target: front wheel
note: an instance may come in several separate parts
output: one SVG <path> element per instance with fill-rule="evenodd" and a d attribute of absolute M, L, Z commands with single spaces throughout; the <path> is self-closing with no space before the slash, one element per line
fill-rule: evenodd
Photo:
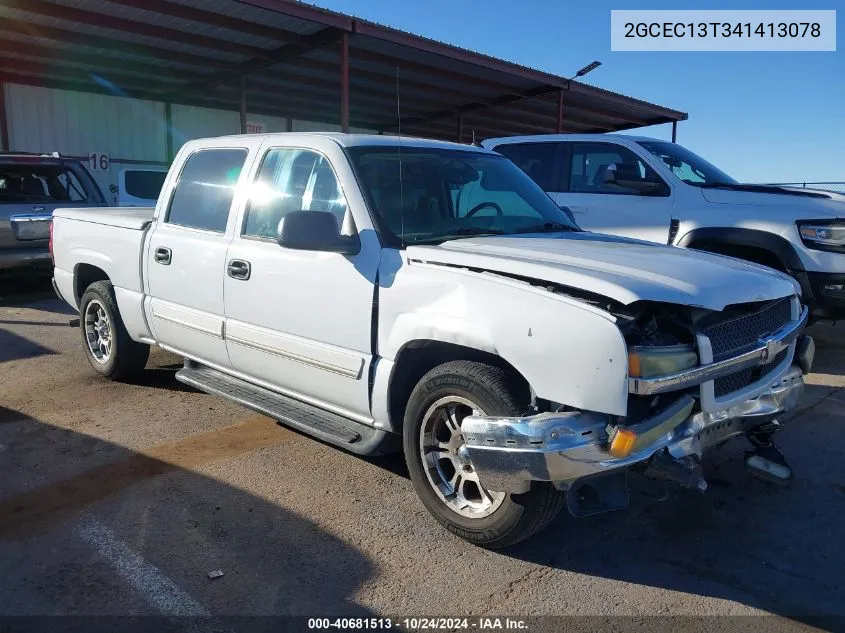
<path fill-rule="evenodd" d="M 524 412 L 527 406 L 527 395 L 519 395 L 506 372 L 499 368 L 477 362 L 453 361 L 436 367 L 423 376 L 412 392 L 406 410 L 403 432 L 405 457 L 415 489 L 429 512 L 449 531 L 475 544 L 490 548 L 506 547 L 525 539 L 544 528 L 559 513 L 564 501 L 564 493 L 547 484 L 535 484 L 529 492 L 522 494 L 511 494 L 486 489 L 472 465 L 461 431 L 461 423 L 468 415 L 515 416 Z"/>
<path fill-rule="evenodd" d="M 145 367 L 149 354 L 149 346 L 132 340 L 127 331 L 120 316 L 112 284 L 106 281 L 97 281 L 88 286 L 80 302 L 80 326 L 86 358 L 97 373 L 111 380 L 121 380 L 141 370 Z"/>

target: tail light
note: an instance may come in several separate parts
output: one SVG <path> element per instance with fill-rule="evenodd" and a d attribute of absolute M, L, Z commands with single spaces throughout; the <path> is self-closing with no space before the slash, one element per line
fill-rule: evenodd
<path fill-rule="evenodd" d="M 54 224 L 51 219 L 49 229 L 49 237 L 48 248 L 53 264 L 55 263 L 54 259 L 53 236 L 53 230 Z"/>

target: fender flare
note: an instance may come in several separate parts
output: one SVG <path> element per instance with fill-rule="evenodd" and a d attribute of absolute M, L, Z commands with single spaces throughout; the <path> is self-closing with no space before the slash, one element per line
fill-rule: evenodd
<path fill-rule="evenodd" d="M 804 271 L 804 267 L 793 245 L 782 236 L 761 230 L 732 227 L 705 227 L 691 230 L 675 242 L 677 246 L 690 248 L 692 244 L 700 242 L 714 242 L 727 245 L 753 247 L 769 251 L 778 258 L 791 273 Z"/>

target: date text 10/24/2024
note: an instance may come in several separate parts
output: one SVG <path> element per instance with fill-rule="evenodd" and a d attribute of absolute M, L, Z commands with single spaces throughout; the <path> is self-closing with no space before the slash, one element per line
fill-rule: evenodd
<path fill-rule="evenodd" d="M 527 631 L 528 627 L 527 623 L 524 619 L 501 617 L 476 617 L 472 618 L 462 617 L 455 618 L 441 617 L 410 617 L 406 618 L 308 618 L 308 630 L 328 630 L 332 629 L 347 630 L 388 630 L 395 629 L 409 631 L 422 631 L 426 630 L 439 631 L 471 630 L 484 632 L 489 631 L 509 630 L 514 631 Z"/>

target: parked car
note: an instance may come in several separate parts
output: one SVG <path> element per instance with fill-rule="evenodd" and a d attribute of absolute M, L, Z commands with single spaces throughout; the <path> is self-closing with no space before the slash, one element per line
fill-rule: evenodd
<path fill-rule="evenodd" d="M 15 153 L 0 153 L 0 271 L 40 265 L 49 267 L 51 263 L 48 247 L 51 214 L 58 205 L 65 208 L 99 206 L 106 204 L 102 194 L 87 170 L 79 161 L 66 159 L 57 154 L 47 155 Z"/>
<path fill-rule="evenodd" d="M 565 504 L 576 516 L 627 505 L 627 472 L 645 470 L 702 491 L 706 486 L 698 457 L 730 437 L 746 434 L 755 448 L 747 463 L 759 473 L 785 479 L 790 469 L 771 441 L 779 415 L 796 407 L 813 355 L 812 338 L 801 334 L 808 315 L 791 278 L 768 268 L 710 254 L 580 231 L 534 182 L 504 157 L 484 149 L 433 141 L 335 134 L 272 134 L 193 140 L 179 150 L 155 209 L 58 210 L 54 224 L 55 286 L 60 297 L 79 310 L 83 349 L 96 373 L 117 380 L 143 368 L 152 344 L 185 357 L 178 380 L 236 402 L 354 453 L 371 454 L 396 449 L 400 438 L 413 482 L 424 505 L 448 530 L 478 545 L 500 547 L 522 540 L 546 526 Z"/>
<path fill-rule="evenodd" d="M 155 205 L 167 174 L 167 168 L 145 167 L 122 168 L 119 174 L 117 189 L 117 206 L 131 206 L 150 207 Z"/>
<path fill-rule="evenodd" d="M 647 137 L 608 134 L 590 135 L 567 134 L 559 135 L 511 137 L 485 140 L 482 145 L 510 157 L 551 195 L 556 202 L 569 208 L 582 228 L 719 253 L 759 263 L 787 273 L 800 283 L 804 302 L 809 305 L 813 318 L 834 319 L 845 318 L 845 205 L 840 194 L 764 185 L 742 184 L 681 145 Z"/>

